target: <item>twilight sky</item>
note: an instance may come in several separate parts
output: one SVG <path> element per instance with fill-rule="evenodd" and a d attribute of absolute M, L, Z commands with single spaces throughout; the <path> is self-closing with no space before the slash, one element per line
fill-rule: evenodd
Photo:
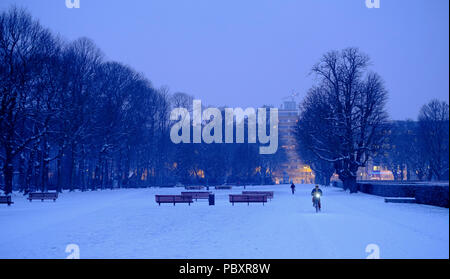
<path fill-rule="evenodd" d="M 210 105 L 228 105 L 232 107 L 260 106 L 266 104 L 279 105 L 284 97 L 295 91 L 300 93 L 299 101 L 314 81 L 313 77 L 308 75 L 311 68 L 326 51 L 351 46 L 358 47 L 370 56 L 373 64 L 372 69 L 382 76 L 389 91 L 388 110 L 392 119 L 416 119 L 420 106 L 434 98 L 449 101 L 449 0 L 382 0 L 380 9 L 367 9 L 364 0 L 147 0 L 81 0 L 81 9 L 66 9 L 65 0 L 0 0 L 0 10 L 6 9 L 12 4 L 27 8 L 45 26 L 69 40 L 84 36 L 93 39 L 109 60 L 115 60 L 129 65 L 149 78 L 155 87 L 167 85 L 172 92 L 180 91 L 188 93 Z"/>

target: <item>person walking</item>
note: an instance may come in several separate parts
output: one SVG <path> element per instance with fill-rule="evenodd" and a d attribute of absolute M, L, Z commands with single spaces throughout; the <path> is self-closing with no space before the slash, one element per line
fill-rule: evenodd
<path fill-rule="evenodd" d="M 292 182 L 291 186 L 290 186 L 293 196 L 295 192 L 295 187 L 296 187 L 294 183 Z"/>

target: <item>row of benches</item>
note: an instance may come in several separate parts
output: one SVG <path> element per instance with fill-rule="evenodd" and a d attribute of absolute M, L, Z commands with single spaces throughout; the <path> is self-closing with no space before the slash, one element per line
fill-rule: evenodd
<path fill-rule="evenodd" d="M 181 195 L 155 195 L 156 202 L 160 205 L 162 203 L 173 203 L 174 205 L 177 203 L 187 203 L 190 205 L 194 200 L 203 199 L 209 199 L 212 194 L 211 192 L 182 192 Z M 264 205 L 268 198 L 271 199 L 273 198 L 273 192 L 251 191 L 243 191 L 241 195 L 229 195 L 229 200 L 232 204 L 244 202 L 249 204 L 251 202 L 262 202 Z M 31 203 L 32 200 L 52 200 L 55 202 L 58 197 L 58 192 L 51 192 L 43 193 L 37 192 L 39 193 L 29 193 L 28 199 Z M 0 196 L 0 204 L 6 204 L 9 206 L 13 203 L 10 196 Z"/>
<path fill-rule="evenodd" d="M 58 197 L 58 193 L 56 192 L 46 192 L 40 193 L 42 192 L 37 192 L 35 193 L 29 193 L 29 195 L 27 199 L 31 202 L 33 200 L 41 200 L 42 202 L 45 200 L 52 200 L 55 202 Z M 0 204 L 6 204 L 9 206 L 12 204 L 14 204 L 14 202 L 12 202 L 11 196 L 0 196 Z"/>
<path fill-rule="evenodd" d="M 182 192 L 181 195 L 155 195 L 155 200 L 160 206 L 162 202 L 163 203 L 171 203 L 174 205 L 177 203 L 187 203 L 190 205 L 194 200 L 201 199 L 209 199 L 212 194 L 211 192 Z M 268 199 L 272 199 L 274 195 L 272 191 L 243 191 L 242 194 L 233 194 L 229 195 L 229 200 L 234 207 L 234 203 L 247 203 L 248 205 L 251 203 L 266 203 Z"/>

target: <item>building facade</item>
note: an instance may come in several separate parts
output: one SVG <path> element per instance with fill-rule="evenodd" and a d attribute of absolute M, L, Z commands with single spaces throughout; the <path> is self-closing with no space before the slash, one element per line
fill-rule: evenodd
<path fill-rule="evenodd" d="M 296 142 L 294 132 L 294 130 L 298 121 L 299 111 L 295 101 L 285 101 L 280 108 L 278 113 L 279 123 L 278 127 L 279 131 L 279 139 L 280 147 L 283 148 L 286 154 L 287 160 L 283 165 L 280 171 L 276 172 L 274 177 L 276 184 L 285 184 L 293 182 L 297 184 L 306 183 L 313 183 L 314 179 L 314 176 L 310 167 L 302 163 L 296 150 Z"/>

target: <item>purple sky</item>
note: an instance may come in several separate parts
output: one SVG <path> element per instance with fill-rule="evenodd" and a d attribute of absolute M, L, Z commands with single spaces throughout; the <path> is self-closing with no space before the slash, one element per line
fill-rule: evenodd
<path fill-rule="evenodd" d="M 65 0 L 1 0 L 0 9 L 4 10 L 12 4 L 25 7 L 46 26 L 70 40 L 83 36 L 93 39 L 104 52 L 107 58 L 128 64 L 148 77 L 156 87 L 167 85 L 172 92 L 182 91 L 201 99 L 205 104 L 237 106 L 243 107 L 270 104 L 277 106 L 293 91 L 300 92 L 300 99 L 315 80 L 308 74 L 311 67 L 328 50 L 356 46 L 371 56 L 374 70 L 382 76 L 389 91 L 388 111 L 393 119 L 416 119 L 420 106 L 435 97 L 448 102 L 449 86 L 449 0 L 381 0 L 381 9 L 366 9 L 365 0 L 275 0 L 271 1 L 261 0 L 162 0 L 158 1 L 140 0 L 81 0 L 81 9 L 66 9 Z"/>

